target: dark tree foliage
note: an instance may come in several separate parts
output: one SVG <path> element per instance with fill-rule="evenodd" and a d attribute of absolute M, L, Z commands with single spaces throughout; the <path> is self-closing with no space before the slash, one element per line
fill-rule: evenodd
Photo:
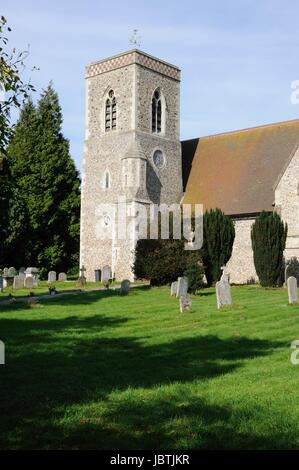
<path fill-rule="evenodd" d="M 251 228 L 251 236 L 255 268 L 261 285 L 265 287 L 274 287 L 278 285 L 283 265 L 283 254 L 285 247 L 287 232 L 287 224 L 284 224 L 280 217 L 276 212 L 270 213 L 263 211 L 256 219 Z"/>
<path fill-rule="evenodd" d="M 198 290 L 202 288 L 204 285 L 203 280 L 204 270 L 202 265 L 201 262 L 194 260 L 194 262 L 193 263 L 190 259 L 190 265 L 188 266 L 184 272 L 184 277 L 185 275 L 188 279 L 188 291 L 192 293 L 194 293 Z"/>
<path fill-rule="evenodd" d="M 62 122 L 62 115 L 57 94 L 50 84 L 40 99 L 36 108 L 30 99 L 23 107 L 12 139 L 7 151 L 13 179 L 19 192 L 21 198 L 25 203 L 28 216 L 26 235 L 23 239 L 23 244 L 26 248 L 24 258 L 19 263 L 48 269 L 65 270 L 77 263 L 79 247 L 80 188 L 80 180 L 69 151 L 69 142 L 64 137 L 61 130 Z"/>
<path fill-rule="evenodd" d="M 177 240 L 172 238 L 171 231 L 171 219 L 170 222 L 170 238 L 166 240 L 159 238 L 158 240 L 144 239 L 138 240 L 135 251 L 135 261 L 133 266 L 133 270 L 137 278 L 146 279 L 151 281 L 151 285 L 165 285 L 177 280 L 178 276 L 183 276 L 187 269 L 192 265 L 201 261 L 198 250 L 185 250 L 185 239 Z"/>
<path fill-rule="evenodd" d="M 9 176 L 9 172 L 7 160 L 3 154 L 0 158 L 0 215 L 1 213 L 0 220 L 0 265 L 1 267 L 4 263 L 6 251 L 9 223 L 9 201 L 11 194 L 12 189 Z"/>
<path fill-rule="evenodd" d="M 0 241 L 0 267 L 9 264 L 14 265 L 17 257 L 23 257 L 22 247 L 19 242 L 26 229 L 26 208 L 15 184 L 11 176 L 7 157 L 3 155 L 0 158 Z"/>
<path fill-rule="evenodd" d="M 221 275 L 221 267 L 227 263 L 231 257 L 235 234 L 233 222 L 230 217 L 226 216 L 220 209 L 214 209 L 206 212 L 203 217 L 203 246 L 201 250 L 202 261 L 204 265 L 205 273 L 208 285 L 211 285 L 218 281 Z"/>

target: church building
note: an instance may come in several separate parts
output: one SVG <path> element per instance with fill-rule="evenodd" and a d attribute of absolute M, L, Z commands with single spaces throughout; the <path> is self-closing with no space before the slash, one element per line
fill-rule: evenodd
<path fill-rule="evenodd" d="M 116 235 L 118 215 L 109 209 L 122 199 L 130 212 L 136 202 L 147 208 L 152 204 L 203 204 L 204 210 L 218 207 L 233 219 L 236 233 L 232 256 L 228 264 L 231 282 L 244 283 L 258 281 L 254 266 L 250 234 L 251 226 L 256 216 L 262 211 L 277 211 L 288 225 L 288 234 L 285 253 L 286 260 L 295 257 L 299 259 L 299 120 L 295 120 L 188 140 L 180 142 L 180 68 L 135 49 L 94 63 L 86 67 L 86 128 L 82 182 L 80 264 L 85 266 L 87 280 L 95 280 L 95 271 L 109 266 L 115 279 L 133 278 L 134 249 L 138 233 L 129 238 L 120 239 Z M 106 231 L 110 233 L 110 237 L 105 236 Z"/>

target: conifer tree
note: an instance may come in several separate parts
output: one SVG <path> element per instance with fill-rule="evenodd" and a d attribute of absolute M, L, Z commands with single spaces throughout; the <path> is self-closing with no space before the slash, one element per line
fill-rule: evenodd
<path fill-rule="evenodd" d="M 14 136 L 8 148 L 8 154 L 13 178 L 27 207 L 28 219 L 28 229 L 26 233 L 26 258 L 23 264 L 29 264 L 50 269 L 65 270 L 73 265 L 78 259 L 80 195 L 79 188 L 81 182 L 69 152 L 69 143 L 62 133 L 62 114 L 57 94 L 51 84 L 42 94 L 36 108 L 30 99 L 23 108 L 15 130 Z"/>
<path fill-rule="evenodd" d="M 214 209 L 206 212 L 203 217 L 203 246 L 201 250 L 201 253 L 208 285 L 211 285 L 218 281 L 221 275 L 221 267 L 227 263 L 231 256 L 235 236 L 235 232 L 233 222 L 230 217 L 226 216 L 220 209 Z"/>
<path fill-rule="evenodd" d="M 283 254 L 285 247 L 287 232 L 287 224 L 284 224 L 280 217 L 276 212 L 270 213 L 263 211 L 256 219 L 251 228 L 251 236 L 255 268 L 261 285 L 265 287 L 274 287 L 278 285 L 283 263 Z"/>
<path fill-rule="evenodd" d="M 17 265 L 17 257 L 23 257 L 22 247 L 18 244 L 24 234 L 26 226 L 26 209 L 20 196 L 18 190 L 13 181 L 9 167 L 8 160 L 4 154 L 0 158 L 0 215 L 0 266 L 4 266 L 6 264 Z"/>

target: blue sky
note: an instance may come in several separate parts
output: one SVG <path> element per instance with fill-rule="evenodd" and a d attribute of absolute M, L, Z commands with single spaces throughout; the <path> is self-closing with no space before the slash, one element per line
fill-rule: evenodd
<path fill-rule="evenodd" d="M 141 49 L 180 67 L 182 71 L 181 94 L 181 138 L 185 139 L 272 122 L 299 118 L 299 106 L 290 102 L 291 82 L 299 78 L 299 37 L 298 30 L 299 2 L 295 0 L 224 0 L 145 1 L 59 0 L 46 1 L 42 0 L 11 0 L 0 12 L 6 16 L 13 30 L 10 36 L 11 44 L 23 50 L 30 43 L 30 54 L 28 65 L 38 66 L 40 70 L 32 73 L 31 77 L 39 92 L 52 80 L 59 95 L 64 117 L 64 134 L 71 142 L 71 152 L 77 166 L 81 170 L 84 129 L 84 68 L 86 64 L 130 49 L 129 39 L 135 27 L 141 36 Z"/>

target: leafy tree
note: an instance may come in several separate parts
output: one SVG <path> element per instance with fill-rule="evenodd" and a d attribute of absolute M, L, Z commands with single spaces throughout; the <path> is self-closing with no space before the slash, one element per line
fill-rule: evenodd
<path fill-rule="evenodd" d="M 208 285 L 211 285 L 218 281 L 221 275 L 221 267 L 227 263 L 231 256 L 235 236 L 235 232 L 233 222 L 230 217 L 226 216 L 218 207 L 217 209 L 208 211 L 203 215 L 203 245 L 201 251 L 202 258 L 205 270 L 205 273 Z"/>
<path fill-rule="evenodd" d="M 185 275 L 188 279 L 188 290 L 193 293 L 195 292 L 204 286 L 203 279 L 204 270 L 202 264 L 198 261 L 193 261 L 195 262 L 191 262 L 184 272 L 184 277 Z"/>
<path fill-rule="evenodd" d="M 19 120 L 16 126 L 14 135 L 8 148 L 8 155 L 13 177 L 19 190 L 21 197 L 25 202 L 28 215 L 28 228 L 26 232 L 26 251 L 24 263 L 58 270 L 66 270 L 78 261 L 80 202 L 80 180 L 69 151 L 69 143 L 62 133 L 62 115 L 57 94 L 51 85 L 43 92 L 36 108 L 30 98 L 25 104 L 22 109 Z"/>
<path fill-rule="evenodd" d="M 0 189 L 1 187 L 0 196 L 0 215 L 1 213 L 0 222 L 0 267 L 4 264 L 8 233 L 9 219 L 9 201 L 11 193 L 11 187 L 9 177 L 9 173 L 7 160 L 3 154 L 0 158 Z"/>
<path fill-rule="evenodd" d="M 19 108 L 21 105 L 28 97 L 29 92 L 34 91 L 34 87 L 30 82 L 26 83 L 21 79 L 20 72 L 25 66 L 25 61 L 28 55 L 28 51 L 17 52 L 15 48 L 10 49 L 8 45 L 8 33 L 12 30 L 7 25 L 7 21 L 5 17 L 1 15 L 0 20 L 0 153 L 4 152 L 13 132 L 13 128 L 10 124 L 10 116 L 12 108 Z"/>
<path fill-rule="evenodd" d="M 272 287 L 277 286 L 283 265 L 283 254 L 285 247 L 287 232 L 287 224 L 284 224 L 280 217 L 276 212 L 270 213 L 263 211 L 256 219 L 251 228 L 251 236 L 255 268 L 261 285 L 265 287 Z"/>
<path fill-rule="evenodd" d="M 184 250 L 185 240 L 172 239 L 171 218 L 170 216 L 170 235 L 169 239 L 161 239 L 159 227 L 159 240 L 143 239 L 138 240 L 135 250 L 135 258 L 133 270 L 137 278 L 141 278 L 150 280 L 152 285 L 165 285 L 174 281 L 180 276 L 183 276 L 188 267 L 200 261 L 199 251 Z"/>

